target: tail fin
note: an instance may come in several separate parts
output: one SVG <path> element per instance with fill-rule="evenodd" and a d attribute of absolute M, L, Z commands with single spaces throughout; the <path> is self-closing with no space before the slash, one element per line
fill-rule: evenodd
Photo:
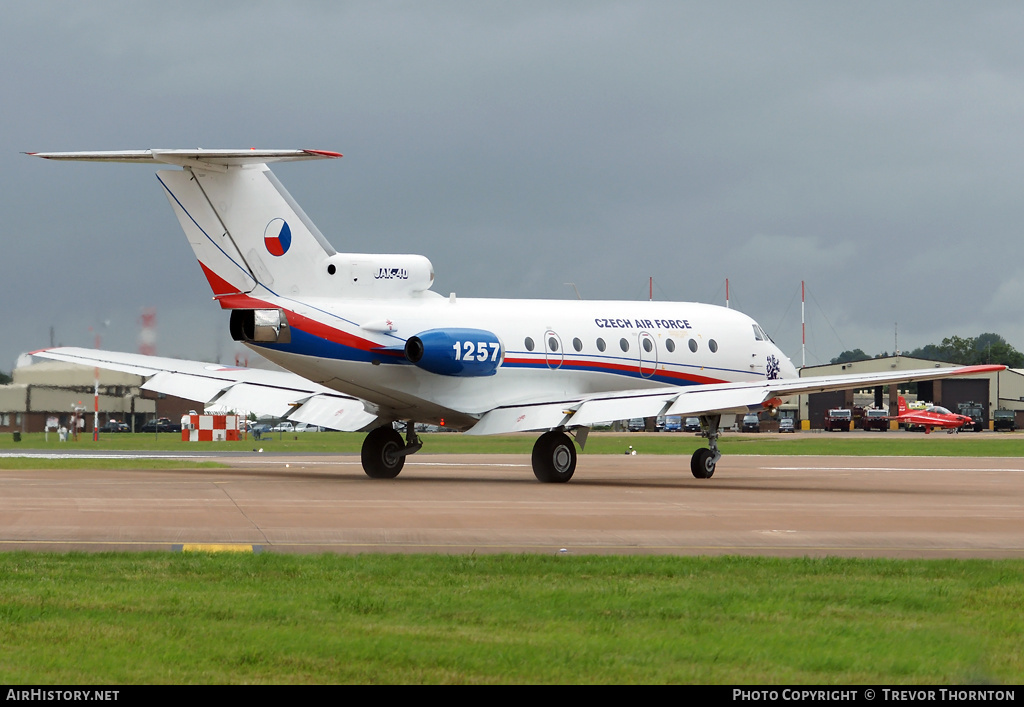
<path fill-rule="evenodd" d="M 334 158 L 342 157 L 339 153 L 311 150 L 145 150 L 141 151 L 31 153 L 47 159 L 122 162 L 157 162 L 174 165 L 183 169 L 163 170 L 156 174 L 216 297 L 224 308 L 252 307 L 249 295 L 300 296 L 392 297 L 414 295 L 428 290 L 433 281 L 433 267 L 425 257 L 414 255 L 370 255 L 337 253 L 267 167 L 268 162 Z"/>
<path fill-rule="evenodd" d="M 260 164 L 218 171 L 207 170 L 200 166 L 158 172 L 158 177 L 215 295 L 226 305 L 238 295 L 252 292 L 258 284 L 273 294 L 290 295 L 315 294 L 319 280 L 327 275 L 325 262 L 336 252 L 291 198 L 265 165 Z"/>
<path fill-rule="evenodd" d="M 902 415 L 907 412 L 908 408 L 905 398 L 902 396 L 898 396 L 898 415 Z"/>

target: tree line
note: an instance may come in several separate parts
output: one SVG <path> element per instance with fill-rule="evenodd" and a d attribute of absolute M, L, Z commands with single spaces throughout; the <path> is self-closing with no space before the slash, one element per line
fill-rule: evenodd
<path fill-rule="evenodd" d="M 1001 336 L 994 333 L 983 333 L 976 337 L 967 337 L 953 336 L 944 338 L 940 344 L 931 344 L 900 354 L 905 356 L 962 365 L 1000 364 L 1015 368 L 1024 368 L 1024 353 L 1019 352 Z M 844 351 L 830 361 L 831 364 L 845 363 L 888 357 L 888 351 L 871 357 L 860 348 Z"/>

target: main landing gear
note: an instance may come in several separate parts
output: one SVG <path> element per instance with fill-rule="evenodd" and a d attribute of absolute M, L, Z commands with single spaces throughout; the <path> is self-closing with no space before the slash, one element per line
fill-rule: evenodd
<path fill-rule="evenodd" d="M 717 461 L 722 457 L 717 446 L 718 431 L 721 415 L 700 416 L 702 436 L 709 439 L 709 448 L 702 448 L 695 451 L 691 459 L 691 471 L 694 477 L 701 479 L 707 479 L 713 476 Z"/>
<path fill-rule="evenodd" d="M 416 435 L 413 422 L 409 421 L 407 425 L 406 440 L 403 441 L 401 434 L 390 425 L 379 427 L 370 432 L 364 440 L 361 450 L 361 460 L 364 471 L 369 477 L 379 479 L 389 479 L 397 477 L 404 466 L 405 457 L 422 449 L 422 443 Z"/>
<path fill-rule="evenodd" d="M 537 479 L 542 482 L 549 483 L 564 483 L 570 480 L 575 470 L 577 455 L 572 438 L 563 431 L 553 430 L 542 435 L 535 443 L 532 454 L 532 468 Z"/>

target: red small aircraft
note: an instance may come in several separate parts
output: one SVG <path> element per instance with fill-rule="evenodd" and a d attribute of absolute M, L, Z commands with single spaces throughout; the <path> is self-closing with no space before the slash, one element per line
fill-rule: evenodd
<path fill-rule="evenodd" d="M 910 426 L 923 426 L 926 434 L 930 433 L 933 427 L 945 429 L 951 434 L 959 432 L 962 427 L 974 424 L 972 418 L 968 416 L 954 413 L 942 406 L 930 405 L 923 409 L 918 410 L 909 408 L 903 396 L 898 396 L 898 422 Z"/>

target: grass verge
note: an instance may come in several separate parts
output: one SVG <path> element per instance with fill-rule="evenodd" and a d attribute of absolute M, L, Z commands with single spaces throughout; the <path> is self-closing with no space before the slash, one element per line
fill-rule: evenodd
<path fill-rule="evenodd" d="M 1024 673 L 1024 561 L 901 561 L 897 560 L 490 555 L 486 556 L 367 555 L 324 556 L 209 554 L 9 554 L 0 557 L 0 683 L 592 683 L 878 684 L 999 682 L 1019 683 Z"/>

